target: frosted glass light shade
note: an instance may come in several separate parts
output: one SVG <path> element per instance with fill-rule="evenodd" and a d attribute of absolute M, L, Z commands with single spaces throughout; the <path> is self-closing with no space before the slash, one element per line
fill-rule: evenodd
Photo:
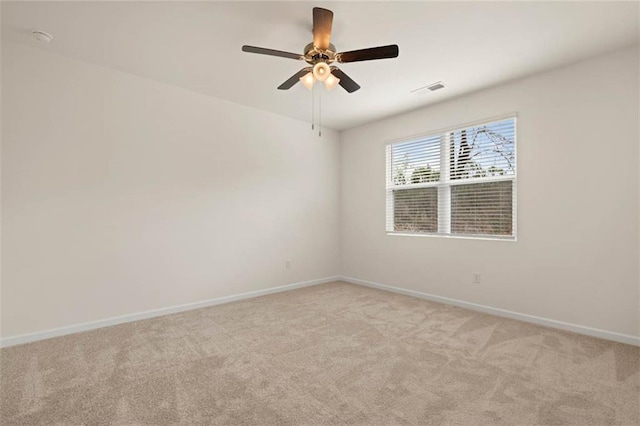
<path fill-rule="evenodd" d="M 317 81 L 324 82 L 331 74 L 330 68 L 327 64 L 323 62 L 318 62 L 313 68 L 313 76 Z"/>
<path fill-rule="evenodd" d="M 312 90 L 315 80 L 312 72 L 308 72 L 308 73 L 301 77 L 300 78 L 301 83 L 309 90 Z"/>
<path fill-rule="evenodd" d="M 333 89 L 337 86 L 340 81 L 340 79 L 336 77 L 332 74 L 329 74 L 329 75 L 324 82 L 324 83 L 326 87 L 329 91 Z"/>

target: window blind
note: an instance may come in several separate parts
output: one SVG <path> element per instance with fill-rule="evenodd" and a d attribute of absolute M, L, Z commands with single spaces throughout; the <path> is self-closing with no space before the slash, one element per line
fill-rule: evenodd
<path fill-rule="evenodd" d="M 516 234 L 516 154 L 516 117 L 479 124 L 407 141 L 389 144 L 386 149 L 387 185 L 387 231 L 393 233 L 405 233 L 445 235 L 484 236 L 514 239 Z"/>

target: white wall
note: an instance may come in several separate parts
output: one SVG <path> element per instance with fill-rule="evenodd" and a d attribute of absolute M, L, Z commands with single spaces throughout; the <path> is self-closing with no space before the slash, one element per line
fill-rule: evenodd
<path fill-rule="evenodd" d="M 623 334 L 639 336 L 638 224 L 638 52 L 637 47 L 489 89 L 416 111 L 346 131 L 342 135 L 341 235 L 342 273 L 346 276 Z M 385 232 L 385 142 L 391 140 L 506 114 L 518 113 L 518 242 L 512 242 L 428 237 L 388 236 Z M 471 284 L 472 272 L 482 273 L 482 285 Z"/>
<path fill-rule="evenodd" d="M 639 153 L 638 148 L 638 50 L 629 49 L 344 132 L 340 148 L 335 132 L 326 131 L 319 140 L 304 123 L 10 43 L 2 42 L 2 338 L 334 275 L 343 275 L 625 334 L 640 335 L 638 248 Z M 384 142 L 512 112 L 518 112 L 518 242 L 389 236 L 384 233 Z M 482 272 L 483 284 L 471 285 L 471 272 Z M 286 257 L 292 260 L 292 270 L 283 269 Z"/>
<path fill-rule="evenodd" d="M 307 124 L 15 44 L 2 43 L 2 204 L 3 254 L 2 287 L 3 337 L 33 332 L 335 275 L 339 272 L 338 236 L 339 150 L 337 133 L 327 130 L 319 140 Z M 285 258 L 292 260 L 292 270 L 285 270 Z"/>

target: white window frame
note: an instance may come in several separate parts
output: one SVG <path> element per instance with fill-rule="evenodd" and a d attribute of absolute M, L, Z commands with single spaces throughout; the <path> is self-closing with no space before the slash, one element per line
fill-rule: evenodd
<path fill-rule="evenodd" d="M 406 236 L 429 237 L 452 238 L 482 240 L 517 241 L 517 193 L 518 157 L 517 153 L 518 147 L 517 135 L 518 131 L 518 117 L 517 112 L 503 115 L 445 128 L 385 142 L 386 176 L 386 222 L 385 226 L 387 235 L 394 236 Z M 402 189 L 438 187 L 438 233 L 423 232 L 394 231 L 394 204 L 393 190 L 398 188 L 393 183 L 393 172 L 392 145 L 400 143 L 416 142 L 433 137 L 440 134 L 440 181 L 402 185 Z M 450 180 L 450 159 L 448 154 L 451 142 L 447 140 L 451 133 L 467 128 L 508 119 L 514 119 L 514 159 L 515 171 L 514 175 L 502 176 L 493 176 L 480 178 L 455 180 Z M 512 180 L 512 235 L 507 236 L 478 234 L 451 234 L 451 187 L 458 185 L 463 185 L 501 181 Z"/>

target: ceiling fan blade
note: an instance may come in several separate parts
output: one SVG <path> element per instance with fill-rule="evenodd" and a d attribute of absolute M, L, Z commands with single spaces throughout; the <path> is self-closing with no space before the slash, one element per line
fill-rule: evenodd
<path fill-rule="evenodd" d="M 352 51 L 339 53 L 336 56 L 337 61 L 341 63 L 345 63 L 380 59 L 393 58 L 398 57 L 399 53 L 399 49 L 397 45 L 390 45 L 386 46 L 383 46 Z"/>
<path fill-rule="evenodd" d="M 242 51 L 246 52 L 281 57 L 299 60 L 303 60 L 304 56 L 303 55 L 287 52 L 277 50 L 245 45 L 242 47 Z"/>
<path fill-rule="evenodd" d="M 332 30 L 333 12 L 331 10 L 315 7 L 313 9 L 313 44 L 317 49 L 325 50 L 330 47 L 331 32 Z"/>
<path fill-rule="evenodd" d="M 337 68 L 333 68 L 331 73 L 340 80 L 339 84 L 349 93 L 352 93 L 360 89 L 359 85 L 341 70 Z"/>
<path fill-rule="evenodd" d="M 309 72 L 311 72 L 312 68 L 304 68 L 292 76 L 284 82 L 277 88 L 280 90 L 287 90 L 291 88 L 293 86 L 300 81 L 300 78 L 307 74 Z"/>

